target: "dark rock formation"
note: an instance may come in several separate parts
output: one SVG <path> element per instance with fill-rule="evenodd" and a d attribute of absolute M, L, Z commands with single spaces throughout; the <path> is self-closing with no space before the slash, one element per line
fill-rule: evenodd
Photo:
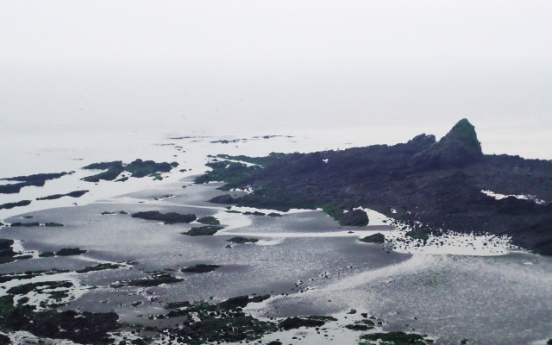
<path fill-rule="evenodd" d="M 368 225 L 369 220 L 367 215 L 365 211 L 358 209 L 357 210 L 353 210 L 342 214 L 340 222 L 341 225 L 348 226 L 364 226 Z"/>
<path fill-rule="evenodd" d="M 140 159 L 137 159 L 126 165 L 119 161 L 96 163 L 83 167 L 83 169 L 96 169 L 107 170 L 101 173 L 83 178 L 82 180 L 89 182 L 98 182 L 101 180 L 113 181 L 124 171 L 131 173 L 133 178 L 140 178 L 163 172 L 170 172 L 174 168 L 178 166 L 177 162 L 167 163 L 168 162 L 157 163 L 151 160 L 144 161 Z M 117 181 L 123 181 L 127 179 L 123 178 Z"/>
<path fill-rule="evenodd" d="M 320 327 L 324 325 L 325 321 L 314 319 L 294 317 L 290 317 L 280 322 L 279 326 L 285 330 L 296 329 L 302 327 Z"/>
<path fill-rule="evenodd" d="M 17 253 L 13 251 L 12 246 L 14 244 L 14 240 L 10 239 L 0 239 L 0 264 L 11 262 L 15 260 L 13 257 L 17 254 Z"/>
<path fill-rule="evenodd" d="M 228 240 L 228 242 L 231 242 L 237 244 L 250 243 L 254 243 L 258 242 L 258 239 L 254 238 L 247 238 L 239 236 L 237 237 L 233 237 Z"/>
<path fill-rule="evenodd" d="M 235 203 L 237 199 L 233 198 L 231 195 L 225 194 L 226 195 L 221 195 L 213 198 L 209 200 L 209 202 L 223 204 L 231 204 Z"/>
<path fill-rule="evenodd" d="M 187 232 L 182 233 L 182 234 L 190 236 L 210 236 L 214 235 L 217 231 L 223 229 L 223 227 L 221 226 L 203 226 L 201 227 L 194 227 L 190 230 Z"/>
<path fill-rule="evenodd" d="M 219 220 L 212 216 L 206 216 L 208 217 L 204 217 L 197 219 L 197 222 L 204 224 L 215 225 L 220 225 L 220 221 Z"/>
<path fill-rule="evenodd" d="M 466 119 L 462 119 L 438 142 L 432 145 L 426 149 L 413 156 L 416 165 L 428 168 L 444 169 L 449 168 L 458 168 L 481 161 L 483 157 L 480 142 L 478 141 L 474 126 Z"/>
<path fill-rule="evenodd" d="M 68 196 L 66 197 L 78 198 L 87 193 L 88 192 L 90 191 L 86 190 L 83 190 L 81 191 L 75 191 L 64 194 L 56 194 L 44 197 L 40 197 L 35 200 L 41 201 L 39 200 L 50 200 L 57 199 Z"/>
<path fill-rule="evenodd" d="M 385 237 L 383 234 L 379 233 L 359 239 L 361 241 L 367 243 L 384 243 L 385 239 Z"/>
<path fill-rule="evenodd" d="M 131 215 L 131 217 L 135 218 L 139 218 L 147 220 L 163 221 L 165 225 L 166 224 L 185 223 L 190 223 L 198 218 L 193 214 L 180 214 L 175 212 L 171 212 L 163 214 L 158 211 L 144 211 L 142 212 L 138 212 Z"/>
<path fill-rule="evenodd" d="M 81 249 L 77 247 L 78 248 L 63 248 L 56 252 L 55 254 L 58 256 L 67 256 L 78 255 L 83 254 L 87 252 L 87 250 L 81 250 Z"/>
<path fill-rule="evenodd" d="M 29 200 L 22 200 L 22 201 L 11 203 L 0 204 L 0 209 L 11 209 L 15 207 L 21 207 L 29 205 L 32 202 Z"/>
<path fill-rule="evenodd" d="M 9 178 L 5 178 L 1 180 L 16 181 L 22 181 L 21 183 L 9 184 L 4 185 L 0 185 L 0 193 L 7 194 L 20 193 L 21 188 L 29 186 L 37 186 L 41 187 L 44 186 L 46 181 L 59 178 L 66 175 L 74 173 L 72 172 L 63 172 L 61 173 L 46 173 L 36 174 L 25 176 L 18 176 Z"/>
<path fill-rule="evenodd" d="M 275 209 L 285 211 L 291 208 L 322 208 L 338 220 L 344 210 L 351 210 L 359 206 L 373 209 L 412 227 L 411 237 L 422 239 L 432 233 L 438 235 L 443 231 L 452 230 L 464 233 L 487 233 L 511 236 L 514 244 L 530 249 L 542 254 L 552 255 L 552 161 L 532 160 L 506 155 L 483 155 L 473 127 L 467 120 L 462 120 L 442 139 L 436 143 L 434 137 L 429 135 L 420 135 L 406 143 L 391 146 L 379 145 L 335 151 L 327 151 L 304 154 L 298 153 L 287 154 L 271 160 L 265 167 L 252 172 L 248 175 L 234 176 L 229 184 L 220 189 L 252 187 L 253 193 L 236 198 L 226 197 L 228 203 L 259 208 Z M 483 189 L 506 195 L 527 195 L 528 201 L 512 197 L 499 200 L 484 194 Z"/>

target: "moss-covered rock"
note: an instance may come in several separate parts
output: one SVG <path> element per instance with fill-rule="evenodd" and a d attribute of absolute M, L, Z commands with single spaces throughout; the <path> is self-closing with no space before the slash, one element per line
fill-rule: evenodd
<path fill-rule="evenodd" d="M 144 211 L 142 212 L 138 212 L 131 215 L 131 217 L 143 219 L 148 220 L 162 221 L 166 224 L 189 223 L 197 219 L 197 217 L 193 214 L 180 214 L 175 212 L 171 212 L 163 214 L 158 211 Z"/>
<path fill-rule="evenodd" d="M 359 239 L 359 241 L 367 243 L 384 243 L 385 241 L 385 236 L 382 234 L 381 233 L 377 233 L 369 236 L 364 237 Z"/>
<path fill-rule="evenodd" d="M 220 221 L 216 218 L 212 216 L 206 216 L 208 217 L 204 217 L 197 219 L 197 222 L 204 224 L 213 225 L 220 225 Z"/>
<path fill-rule="evenodd" d="M 96 169 L 107 170 L 101 173 L 83 178 L 82 180 L 89 182 L 98 182 L 101 180 L 113 181 L 124 171 L 131 173 L 132 177 L 140 178 L 169 171 L 179 165 L 176 162 L 168 163 L 167 162 L 157 163 L 151 160 L 144 161 L 140 159 L 137 159 L 126 165 L 125 165 L 120 161 L 101 163 L 95 163 L 82 168 L 85 169 Z"/>
<path fill-rule="evenodd" d="M 322 207 L 323 211 L 339 222 L 340 225 L 345 226 L 364 226 L 368 225 L 369 221 L 368 216 L 366 212 L 360 209 L 352 210 L 354 209 L 345 210 L 341 205 L 333 203 L 334 204 L 327 204 Z"/>
<path fill-rule="evenodd" d="M 81 250 L 81 249 L 77 247 L 75 248 L 63 248 L 56 252 L 55 251 L 55 255 L 60 256 L 68 256 L 79 255 L 83 254 L 87 252 L 87 250 Z"/>
<path fill-rule="evenodd" d="M 223 227 L 219 226 L 203 226 L 201 227 L 194 227 L 190 230 L 187 232 L 183 232 L 182 234 L 190 236 L 208 236 L 213 235 L 219 230 L 223 229 Z"/>
<path fill-rule="evenodd" d="M 471 164 L 479 162 L 483 157 L 481 145 L 477 138 L 474 126 L 466 119 L 462 119 L 438 142 L 432 145 L 425 150 L 417 154 L 413 157 L 416 165 L 421 167 L 442 169 L 462 167 Z"/>
<path fill-rule="evenodd" d="M 249 238 L 238 236 L 237 237 L 233 237 L 228 240 L 228 242 L 231 242 L 236 244 L 251 243 L 255 243 L 259 241 L 258 239 L 254 238 Z"/>

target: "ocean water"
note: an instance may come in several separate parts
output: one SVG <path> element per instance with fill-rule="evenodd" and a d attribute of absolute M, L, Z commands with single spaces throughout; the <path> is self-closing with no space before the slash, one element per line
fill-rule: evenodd
<path fill-rule="evenodd" d="M 360 71 L 299 68 L 278 73 L 277 66 L 269 75 L 230 69 L 212 85 L 197 72 L 168 69 L 136 74 L 137 69 L 102 69 L 99 79 L 88 69 L 74 76 L 75 67 L 53 69 L 59 73 L 14 70 L 2 74 L 16 81 L 10 89 L 4 86 L 0 132 L 0 177 L 75 170 L 74 174 L 46 182 L 45 187 L 26 187 L 18 194 L 0 194 L 0 204 L 32 199 L 32 205 L 0 211 L 0 222 L 24 221 L 23 216 L 34 216 L 33 221 L 64 223 L 63 228 L 1 228 L 0 237 L 17 239 L 24 250 L 35 253 L 77 246 L 89 250 L 84 256 L 25 260 L 0 266 L 0 273 L 38 269 L 77 269 L 99 262 L 138 261 L 133 268 L 71 276 L 85 286 L 101 286 L 85 293 L 69 305 L 93 311 L 116 310 L 125 321 L 149 322 L 139 315 L 159 313 L 164 302 L 213 298 L 216 302 L 239 294 L 278 294 L 254 313 L 262 317 L 341 313 L 354 308 L 385 319 L 384 330 L 418 331 L 433 336 L 438 344 L 457 344 L 466 337 L 473 344 L 544 344 L 552 335 L 552 260 L 527 253 L 506 250 L 504 255 L 482 251 L 474 255 L 409 253 L 387 252 L 379 246 L 358 243 L 357 238 L 373 231 L 368 227 L 352 234 L 318 210 L 297 210 L 278 218 L 248 216 L 225 213 L 225 208 L 205 202 L 216 194 L 218 184 L 192 185 L 192 176 L 206 171 L 207 154 L 265 155 L 271 152 L 306 152 L 405 141 L 423 132 L 441 137 L 463 116 L 474 123 L 485 153 L 508 153 L 543 159 L 552 159 L 549 118 L 544 116 L 552 107 L 546 93 L 551 90 L 549 68 L 541 64 L 489 63 L 470 64 L 440 60 L 432 64 L 411 65 L 384 63 Z M 146 178 L 119 183 L 102 181 L 96 184 L 79 180 L 94 173 L 79 168 L 91 163 L 118 160 L 127 163 L 137 158 L 180 163 L 179 167 L 159 181 Z M 101 215 L 103 211 L 128 212 L 155 210 L 218 216 L 227 228 L 211 238 L 182 236 L 192 225 L 165 225 L 121 215 Z M 150 270 L 177 269 L 199 263 L 221 264 L 223 268 L 206 275 L 183 275 L 185 281 L 140 291 L 108 287 L 113 282 L 146 276 Z M 225 248 L 228 238 L 238 235 L 257 236 L 260 242 Z M 35 198 L 78 190 L 90 190 L 83 197 L 41 201 Z M 323 344 L 331 341 L 306 337 L 302 344 Z M 238 141 L 226 144 L 215 142 L 222 139 Z M 144 302 L 140 308 L 130 307 L 136 301 Z M 175 197 L 156 201 L 169 193 Z M 514 66 L 516 73 L 503 73 Z"/>

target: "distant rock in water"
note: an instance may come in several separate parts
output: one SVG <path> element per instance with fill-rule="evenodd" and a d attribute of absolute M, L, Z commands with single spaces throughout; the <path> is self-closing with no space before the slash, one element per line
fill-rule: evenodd
<path fill-rule="evenodd" d="M 359 241 L 367 243 L 384 243 L 385 241 L 385 237 L 383 234 L 379 233 L 372 235 L 359 239 Z"/>
<path fill-rule="evenodd" d="M 438 142 L 417 154 L 413 157 L 415 165 L 433 169 L 459 168 L 471 164 L 479 162 L 483 157 L 480 142 L 478 141 L 474 126 L 466 119 L 462 119 Z"/>
<path fill-rule="evenodd" d="M 135 218 L 139 218 L 147 220 L 163 221 L 165 225 L 166 224 L 185 223 L 190 223 L 198 218 L 193 214 L 180 214 L 175 212 L 171 212 L 163 214 L 158 211 L 141 211 L 143 212 L 138 212 L 131 215 L 131 217 Z"/>

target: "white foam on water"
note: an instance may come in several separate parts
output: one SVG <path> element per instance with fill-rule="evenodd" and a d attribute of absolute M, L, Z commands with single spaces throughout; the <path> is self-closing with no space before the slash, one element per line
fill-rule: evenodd
<path fill-rule="evenodd" d="M 61 339 L 54 339 L 38 337 L 26 331 L 18 331 L 5 334 L 10 337 L 12 345 L 27 345 L 31 344 L 56 345 L 78 345 L 78 343 L 75 343 L 69 340 Z"/>
<path fill-rule="evenodd" d="M 269 238 L 265 239 L 262 239 L 255 243 L 256 245 L 265 246 L 271 246 L 278 245 L 283 243 L 285 239 L 283 238 Z"/>
<path fill-rule="evenodd" d="M 397 252 L 411 254 L 449 255 L 474 256 L 490 256 L 505 255 L 514 250 L 520 250 L 511 244 L 511 238 L 507 236 L 483 235 L 466 234 L 449 231 L 445 235 L 437 236 L 429 235 L 429 239 L 426 241 L 410 239 L 406 234 L 410 229 L 404 230 L 395 230 L 385 234 L 386 240 L 392 242 L 387 242 L 390 248 Z M 402 242 L 397 239 L 405 239 L 410 240 L 410 243 Z"/>
<path fill-rule="evenodd" d="M 505 198 L 512 197 L 522 200 L 527 200 L 532 201 L 538 204 L 542 204 L 546 203 L 546 201 L 541 199 L 537 199 L 535 195 L 508 195 L 496 193 L 489 190 L 481 190 L 482 193 L 488 196 L 495 198 L 496 200 L 500 200 Z"/>

